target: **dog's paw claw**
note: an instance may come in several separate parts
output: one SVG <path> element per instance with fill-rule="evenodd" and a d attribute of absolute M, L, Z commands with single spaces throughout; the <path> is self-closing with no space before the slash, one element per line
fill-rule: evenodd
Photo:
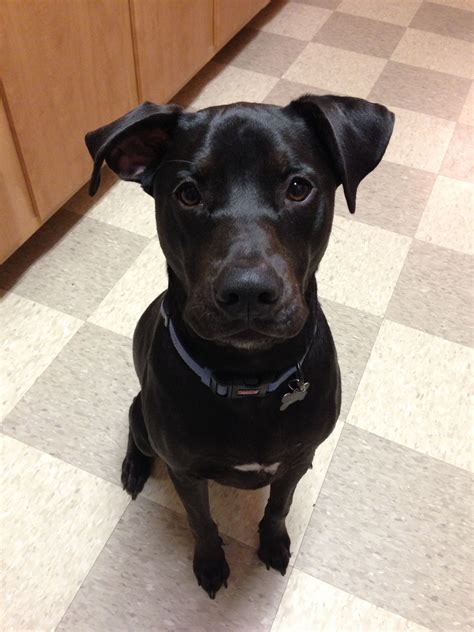
<path fill-rule="evenodd" d="M 215 599 L 216 594 L 222 585 L 227 589 L 227 580 L 230 574 L 230 570 L 221 547 L 210 554 L 202 554 L 196 553 L 193 566 L 195 575 L 197 579 L 198 585 L 202 587 L 207 593 L 211 599 Z"/>
<path fill-rule="evenodd" d="M 287 568 L 290 558 L 290 540 L 286 530 L 283 534 L 279 535 L 264 532 L 260 534 L 260 546 L 258 550 L 258 555 L 260 559 L 265 565 L 267 569 L 273 568 L 281 573 L 283 577 L 286 573 Z"/>
<path fill-rule="evenodd" d="M 142 491 L 147 480 L 151 472 L 152 463 L 152 459 L 143 455 L 143 457 L 136 457 L 127 455 L 122 464 L 121 481 L 124 490 L 131 496 L 132 500 L 136 500 L 138 494 Z"/>

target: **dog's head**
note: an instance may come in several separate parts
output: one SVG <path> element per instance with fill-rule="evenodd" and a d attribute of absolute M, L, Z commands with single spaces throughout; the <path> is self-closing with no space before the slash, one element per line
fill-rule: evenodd
<path fill-rule="evenodd" d="M 307 289 L 327 246 L 333 218 L 334 194 L 338 185 L 342 184 L 349 209 L 354 213 L 357 187 L 362 179 L 377 166 L 384 153 L 392 132 L 394 117 L 385 107 L 356 98 L 306 95 L 284 107 L 247 103 L 208 108 L 195 113 L 185 112 L 178 106 L 144 103 L 116 121 L 87 134 L 86 143 L 95 163 L 89 193 L 97 192 L 103 160 L 123 179 L 140 183 L 145 191 L 155 198 L 158 235 L 173 281 L 177 286 L 184 321 L 200 337 L 243 349 L 261 349 L 298 334 L 308 316 Z"/>

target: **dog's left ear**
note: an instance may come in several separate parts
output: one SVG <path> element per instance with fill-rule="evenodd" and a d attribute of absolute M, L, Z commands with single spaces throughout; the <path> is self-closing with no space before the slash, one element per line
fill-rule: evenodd
<path fill-rule="evenodd" d="M 391 137 L 395 115 L 382 105 L 357 98 L 333 96 L 318 96 L 307 94 L 290 103 L 287 109 L 299 114 L 313 127 L 317 138 L 323 143 L 332 161 L 334 169 L 340 183 L 342 183 L 347 203 L 351 213 L 355 213 L 356 192 L 359 184 L 378 164 L 382 158 Z"/>
<path fill-rule="evenodd" d="M 157 166 L 171 138 L 179 118 L 182 113 L 182 108 L 176 105 L 157 105 L 146 101 L 118 119 L 112 122 L 86 134 L 85 141 L 88 149 L 94 161 L 94 165 L 89 187 L 89 195 L 95 195 L 100 182 L 100 172 L 104 159 L 110 168 L 122 179 L 141 183 L 147 194 L 151 192 L 145 182 L 145 177 L 148 169 Z"/>

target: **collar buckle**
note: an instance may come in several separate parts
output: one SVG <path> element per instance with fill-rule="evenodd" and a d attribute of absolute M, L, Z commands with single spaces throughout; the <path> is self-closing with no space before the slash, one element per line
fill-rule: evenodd
<path fill-rule="evenodd" d="M 210 380 L 210 387 L 213 393 L 220 396 L 230 398 L 263 397 L 268 393 L 268 387 L 270 382 L 257 380 L 259 378 L 238 378 L 220 381 L 217 380 L 214 374 L 212 374 Z"/>

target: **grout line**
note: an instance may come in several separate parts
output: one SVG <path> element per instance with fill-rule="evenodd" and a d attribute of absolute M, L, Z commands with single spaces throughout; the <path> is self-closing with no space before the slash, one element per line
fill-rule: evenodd
<path fill-rule="evenodd" d="M 302 546 L 304 540 L 320 495 L 337 449 L 345 428 L 346 422 L 342 421 L 342 428 L 338 439 L 335 445 L 332 453 L 317 495 L 313 505 L 313 509 L 309 518 L 306 526 L 293 562 L 289 567 L 291 570 L 286 587 L 279 602 L 275 615 L 272 622 L 272 628 L 279 609 L 286 593 L 288 589 L 288 585 L 295 570 L 298 572 L 303 572 L 296 565 Z"/>
<path fill-rule="evenodd" d="M 281 606 L 283 600 L 288 590 L 288 586 L 295 571 L 298 572 L 303 572 L 298 569 L 297 569 L 293 566 L 287 568 L 291 568 L 291 571 L 288 577 L 288 581 L 279 601 L 275 611 L 275 614 L 272 620 L 271 627 L 269 631 L 270 632 L 272 632 L 275 622 L 275 620 L 277 616 Z"/>
<path fill-rule="evenodd" d="M 382 315 L 382 321 L 381 326 L 387 318 L 387 313 L 389 306 L 392 301 L 395 291 L 397 287 L 403 271 L 407 263 L 408 257 L 413 244 L 414 237 L 409 237 L 410 241 L 408 247 L 398 274 L 392 289 L 390 296 L 387 301 L 385 307 L 384 311 Z"/>
<path fill-rule="evenodd" d="M 130 497 L 128 502 L 113 528 L 109 536 L 105 541 L 101 549 L 94 560 L 91 564 L 87 572 L 78 586 L 77 589 L 63 613 L 60 620 L 55 626 L 54 631 L 59 627 L 69 611 L 79 592 L 89 576 L 93 570 L 99 558 L 102 554 L 108 543 L 113 536 L 123 518 L 124 515 L 128 509 L 132 501 Z"/>
<path fill-rule="evenodd" d="M 314 502 L 312 511 L 303 534 L 298 550 L 295 555 L 293 565 L 296 569 L 296 563 L 299 557 L 304 539 L 305 539 L 308 528 L 310 523 L 323 488 L 329 471 L 333 461 L 335 454 L 340 442 L 346 426 L 346 422 L 345 420 L 341 422 L 343 426 L 340 433 L 339 437 L 335 445 L 332 453 L 317 495 Z"/>
<path fill-rule="evenodd" d="M 349 591 L 325 579 L 320 578 L 309 571 L 305 571 L 300 569 L 296 570 L 300 573 L 327 585 L 351 597 L 353 597 L 365 603 L 383 611 L 393 615 L 408 623 L 414 623 L 424 628 L 428 632 L 432 632 L 432 629 L 427 627 L 426 623 L 417 622 L 413 619 L 409 619 L 399 613 L 384 606 L 380 605 L 368 600 L 367 598 L 361 597 L 357 594 Z"/>
<path fill-rule="evenodd" d="M 142 238 L 151 241 L 157 237 L 156 230 L 151 237 L 142 233 L 137 232 L 129 228 L 126 228 L 104 220 L 99 218 L 90 216 L 89 213 L 90 209 L 88 209 L 83 213 L 80 212 L 74 209 L 67 208 L 67 206 L 62 206 L 58 212 L 62 211 L 66 211 L 67 213 L 71 213 L 84 219 L 91 220 L 105 226 L 111 227 Z"/>
<path fill-rule="evenodd" d="M 411 330 L 419 332 L 433 338 L 455 345 L 465 348 L 469 350 L 473 350 L 473 346 L 467 343 L 463 343 L 435 334 L 429 332 L 418 327 L 414 327 L 413 325 L 408 325 L 404 322 L 400 322 L 392 318 L 384 317 L 383 322 L 395 324 Z"/>
<path fill-rule="evenodd" d="M 427 459 L 435 461 L 443 465 L 454 469 L 465 474 L 472 475 L 472 470 L 454 464 L 439 457 L 425 453 L 417 449 L 384 436 L 385 435 L 378 434 L 372 430 L 365 429 L 349 422 L 345 422 L 347 426 L 360 432 L 364 432 L 369 434 L 393 445 L 409 451 Z"/>

